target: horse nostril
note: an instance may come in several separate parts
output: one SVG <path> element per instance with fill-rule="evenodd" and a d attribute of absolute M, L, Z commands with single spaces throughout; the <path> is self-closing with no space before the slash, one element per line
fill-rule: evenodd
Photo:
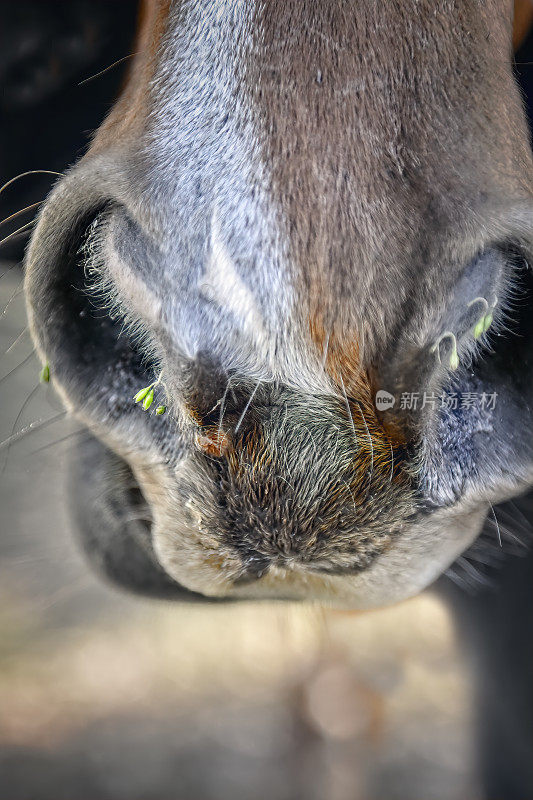
<path fill-rule="evenodd" d="M 32 245 L 32 257 L 28 264 L 26 286 L 32 329 L 43 356 L 50 365 L 50 373 L 57 386 L 61 386 L 72 409 L 87 412 L 98 420 L 114 420 L 119 416 L 138 412 L 131 399 L 139 387 L 149 382 L 154 370 L 153 365 L 124 332 L 122 322 L 106 309 L 86 272 L 83 251 L 84 244 L 101 214 L 101 209 L 95 209 L 74 223 L 67 235 L 53 247 L 48 241 L 55 234 L 45 229 Z M 45 253 L 47 245 L 52 249 Z"/>

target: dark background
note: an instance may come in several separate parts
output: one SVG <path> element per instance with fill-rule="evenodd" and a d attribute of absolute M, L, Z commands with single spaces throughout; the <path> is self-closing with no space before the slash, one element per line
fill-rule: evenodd
<path fill-rule="evenodd" d="M 0 186 L 21 172 L 44 169 L 61 172 L 83 154 L 93 133 L 109 110 L 120 89 L 128 64 L 128 56 L 133 52 L 138 0 L 73 0 L 60 2 L 51 0 L 3 0 L 0 4 Z M 55 179 L 48 175 L 33 175 L 22 178 L 7 189 L 1 198 L 1 219 L 44 198 Z M 3 245 L 2 259 L 20 259 L 27 236 L 20 236 Z M 2 228 L 2 235 L 6 236 L 34 217 L 35 208 Z M 123 57 L 127 58 L 98 77 L 92 77 Z"/>

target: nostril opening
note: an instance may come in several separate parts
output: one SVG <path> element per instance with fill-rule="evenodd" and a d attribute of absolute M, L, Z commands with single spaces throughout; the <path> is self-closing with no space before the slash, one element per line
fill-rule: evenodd
<path fill-rule="evenodd" d="M 91 211 L 77 221 L 46 263 L 32 259 L 28 266 L 27 291 L 34 334 L 50 366 L 51 375 L 62 387 L 74 408 L 80 407 L 84 410 L 96 410 L 99 419 L 121 416 L 133 408 L 132 397 L 138 389 L 153 379 L 155 365 L 124 330 L 123 322 L 106 309 L 85 267 L 84 244 L 97 219 L 106 211 L 108 206 L 104 205 Z M 39 249 L 41 241 L 33 242 L 32 250 Z M 56 232 L 45 230 L 45 234 L 53 238 Z"/>

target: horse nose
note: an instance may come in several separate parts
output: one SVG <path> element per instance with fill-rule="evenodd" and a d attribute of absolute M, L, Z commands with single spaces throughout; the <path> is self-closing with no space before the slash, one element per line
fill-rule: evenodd
<path fill-rule="evenodd" d="M 119 198 L 112 195 L 109 174 L 99 182 L 101 171 L 90 161 L 79 165 L 57 185 L 42 210 L 26 257 L 25 290 L 31 329 L 42 359 L 49 363 L 50 374 L 56 387 L 62 389 L 64 399 L 71 410 L 82 411 L 99 422 L 122 409 L 127 416 L 133 414 L 131 400 L 138 388 L 153 380 L 153 364 L 145 362 L 143 353 L 133 340 L 122 334 L 122 323 L 111 312 L 107 313 L 106 300 L 88 271 L 87 242 L 102 219 L 114 219 L 119 214 Z M 149 299 L 148 290 L 136 292 L 144 299 Z"/>

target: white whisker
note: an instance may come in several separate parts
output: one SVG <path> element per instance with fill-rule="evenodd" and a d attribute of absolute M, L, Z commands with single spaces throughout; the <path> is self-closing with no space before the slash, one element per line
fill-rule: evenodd
<path fill-rule="evenodd" d="M 12 437 L 22 416 L 25 410 L 37 392 L 41 387 L 39 383 L 30 391 L 30 393 L 23 403 L 14 421 L 11 432 Z M 3 465 L 0 471 L 0 477 L 2 477 L 5 471 L 8 461 L 12 442 L 9 442 L 7 446 L 7 450 Z"/>
<path fill-rule="evenodd" d="M 15 372 L 27 363 L 34 354 L 36 352 L 34 347 L 31 352 L 24 358 L 22 362 L 21 362 L 10 370 L 10 371 L 0 378 L 0 384 L 2 383 Z"/>
<path fill-rule="evenodd" d="M 228 392 L 230 387 L 230 379 L 228 379 L 225 391 L 221 399 L 221 404 L 220 409 L 218 429 L 218 438 L 221 442 L 222 432 L 222 428 L 223 418 L 225 410 L 225 406 Z"/>
<path fill-rule="evenodd" d="M 18 264 L 20 263 L 16 262 L 9 267 L 0 275 L 0 279 L 1 279 L 10 272 L 14 269 L 20 265 Z"/>
<path fill-rule="evenodd" d="M 21 340 L 28 331 L 29 330 L 27 326 L 26 326 L 7 349 L 4 354 L 4 355 L 8 355 L 15 347 Z"/>
<path fill-rule="evenodd" d="M 23 287 L 24 279 L 23 279 L 18 283 L 17 287 L 12 294 L 2 312 L 1 317 L 5 315 L 9 307 L 15 298 L 23 291 Z"/>
<path fill-rule="evenodd" d="M 31 451 L 28 455 L 35 455 L 39 453 L 61 444 L 85 433 L 88 437 L 91 435 L 88 430 L 84 428 L 79 429 L 68 434 Z"/>
<path fill-rule="evenodd" d="M 498 540 L 499 542 L 500 547 L 502 547 L 502 541 L 500 528 L 495 512 L 494 508 L 492 504 L 490 504 L 491 509 L 493 514 L 497 529 Z"/>
<path fill-rule="evenodd" d="M 36 420 L 23 428 L 0 443 L 0 450 L 8 447 L 10 443 L 18 440 L 31 433 L 44 428 L 62 419 L 69 413 L 65 411 L 50 418 Z"/>
<path fill-rule="evenodd" d="M 258 380 L 258 381 L 252 392 L 248 401 L 238 421 L 234 431 L 236 434 L 240 426 L 243 421 L 257 390 L 262 380 Z"/>

